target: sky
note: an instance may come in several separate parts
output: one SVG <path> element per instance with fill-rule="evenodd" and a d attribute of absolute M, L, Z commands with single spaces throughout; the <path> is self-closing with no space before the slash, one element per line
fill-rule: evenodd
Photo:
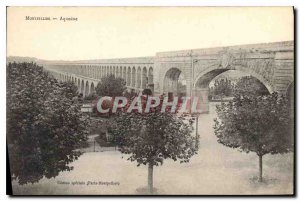
<path fill-rule="evenodd" d="M 158 52 L 236 45 L 273 42 L 293 40 L 294 34 L 293 7 L 171 7 L 8 7 L 7 12 L 7 56 L 25 56 L 51 60 L 78 60 L 135 57 L 146 56 L 154 56 Z M 26 16 L 37 17 L 57 17 L 58 20 L 45 21 L 25 20 Z M 61 21 L 59 17 L 73 17 L 79 19 L 76 21 Z"/>

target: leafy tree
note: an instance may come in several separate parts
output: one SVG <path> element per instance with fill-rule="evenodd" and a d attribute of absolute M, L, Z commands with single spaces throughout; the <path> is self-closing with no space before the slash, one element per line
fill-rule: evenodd
<path fill-rule="evenodd" d="M 130 155 L 128 160 L 137 162 L 137 166 L 144 165 L 148 165 L 148 190 L 151 195 L 153 192 L 153 172 L 154 166 L 162 165 L 165 159 L 170 158 L 175 161 L 179 160 L 181 163 L 185 162 L 189 162 L 189 160 L 197 151 L 196 147 L 197 139 L 191 135 L 192 131 L 191 122 L 187 122 L 181 117 L 168 111 L 161 113 L 161 105 L 149 111 L 151 113 L 140 113 L 136 112 L 128 113 L 126 111 L 120 112 L 116 118 L 116 124 L 112 133 L 114 137 L 114 140 L 118 147 L 121 153 Z M 147 100 L 141 100 L 145 103 Z"/>
<path fill-rule="evenodd" d="M 122 96 L 124 91 L 126 90 L 126 85 L 125 81 L 121 78 L 117 78 L 113 75 L 109 75 L 107 76 L 102 78 L 95 89 L 98 96 L 108 96 L 113 97 L 118 96 Z"/>
<path fill-rule="evenodd" d="M 129 99 L 131 99 L 137 96 L 138 95 L 135 91 L 135 90 L 132 89 L 128 91 L 126 90 L 125 89 L 124 96 L 125 97 Z"/>
<path fill-rule="evenodd" d="M 151 96 L 152 94 L 152 93 L 151 89 L 146 88 L 146 90 L 145 88 L 142 92 L 143 95 L 146 95 Z"/>
<path fill-rule="evenodd" d="M 208 94 L 212 97 L 213 96 L 219 96 L 223 97 L 224 96 L 228 97 L 233 95 L 234 85 L 231 81 L 232 80 L 225 78 L 227 79 L 222 79 L 216 80 L 213 87 L 210 87 L 210 94 Z"/>
<path fill-rule="evenodd" d="M 80 106 L 77 100 L 76 87 L 72 82 L 59 83 L 51 76 L 43 70 L 43 68 L 32 63 L 9 63 L 7 67 L 7 138 L 11 171 L 14 179 L 17 179 L 20 184 L 32 183 L 37 182 L 44 177 L 49 178 L 57 176 L 60 171 L 69 171 L 73 168 L 68 165 L 78 158 L 81 153 L 75 149 L 82 145 L 86 139 L 86 126 L 88 122 L 87 118 L 80 112 Z"/>
<path fill-rule="evenodd" d="M 92 101 L 97 99 L 99 97 L 94 93 L 92 93 L 90 94 L 83 99 L 86 101 Z"/>
<path fill-rule="evenodd" d="M 259 181 L 262 181 L 262 157 L 266 154 L 270 153 L 271 154 L 286 153 L 292 151 L 293 145 L 293 133 L 292 131 L 293 125 L 286 98 L 280 96 L 276 93 L 264 96 L 242 96 L 236 95 L 233 100 L 227 103 L 223 103 L 217 107 L 217 113 L 218 117 L 215 121 L 214 129 L 219 143 L 232 148 L 236 148 L 247 153 L 250 152 L 255 152 L 259 158 Z"/>
<path fill-rule="evenodd" d="M 250 96 L 264 95 L 268 95 L 269 93 L 268 89 L 262 84 L 259 80 L 252 76 L 247 76 L 240 78 L 236 84 L 234 94 L 245 96 L 245 95 Z"/>

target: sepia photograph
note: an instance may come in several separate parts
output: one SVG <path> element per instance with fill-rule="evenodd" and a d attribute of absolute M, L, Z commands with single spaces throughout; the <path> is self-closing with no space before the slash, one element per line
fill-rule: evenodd
<path fill-rule="evenodd" d="M 226 195 L 285 195 L 290 196 L 295 195 L 295 64 L 294 19 L 295 11 L 292 6 L 270 7 L 171 7 L 138 7 L 130 6 L 104 7 L 62 6 L 58 7 L 7 6 L 6 11 L 7 21 L 6 44 L 6 126 L 7 176 L 12 188 L 11 195 L 129 195 L 133 196 L 148 195 L 207 195 L 211 196 Z"/>

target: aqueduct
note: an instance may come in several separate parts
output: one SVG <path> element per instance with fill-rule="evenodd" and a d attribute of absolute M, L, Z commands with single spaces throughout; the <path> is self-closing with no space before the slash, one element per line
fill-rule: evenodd
<path fill-rule="evenodd" d="M 58 79 L 64 81 L 68 80 L 73 82 L 77 85 L 80 92 L 85 96 L 93 93 L 98 82 L 106 75 L 112 74 L 125 80 L 127 88 L 139 92 L 146 88 L 150 88 L 155 95 L 159 95 L 163 93 L 173 96 L 195 96 L 199 97 L 202 103 L 202 112 L 208 112 L 208 86 L 211 80 L 223 72 L 230 70 L 236 70 L 245 72 L 257 78 L 271 92 L 275 91 L 281 94 L 289 94 L 294 88 L 294 41 L 284 41 L 284 42 L 244 45 L 224 47 L 162 52 L 157 53 L 154 57 L 147 57 L 114 59 L 75 61 L 69 62 L 46 61 L 41 64 L 48 70 Z M 185 80 L 185 86 L 179 86 L 178 82 L 181 78 Z"/>

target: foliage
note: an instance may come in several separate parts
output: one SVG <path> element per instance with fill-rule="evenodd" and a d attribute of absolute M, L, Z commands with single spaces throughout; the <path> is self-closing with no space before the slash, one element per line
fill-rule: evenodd
<path fill-rule="evenodd" d="M 124 91 L 126 90 L 126 85 L 125 81 L 121 78 L 117 78 L 113 75 L 109 75 L 107 76 L 102 78 L 95 89 L 98 96 L 109 96 L 111 97 L 122 96 Z"/>
<path fill-rule="evenodd" d="M 262 84 L 259 80 L 252 76 L 246 76 L 241 78 L 240 78 L 236 84 L 234 94 L 245 96 L 251 96 L 264 95 L 268 95 L 269 93 L 268 89 Z"/>
<path fill-rule="evenodd" d="M 139 95 L 133 90 L 127 91 L 127 89 L 124 93 L 124 97 L 128 97 L 126 98 L 131 99 Z"/>
<path fill-rule="evenodd" d="M 287 102 L 287 99 L 278 95 L 277 93 L 264 96 L 246 96 L 236 95 L 233 100 L 227 103 L 223 103 L 217 107 L 217 113 L 218 117 L 215 121 L 214 129 L 219 143 L 229 147 L 238 149 L 245 152 L 255 152 L 260 158 L 264 155 L 269 153 L 271 154 L 286 153 L 293 150 L 293 134 L 292 130 L 293 126 L 293 122 Z"/>
<path fill-rule="evenodd" d="M 169 158 L 175 161 L 185 162 L 189 162 L 189 160 L 197 151 L 196 144 L 198 139 L 197 139 L 191 135 L 192 131 L 191 122 L 187 122 L 181 117 L 168 111 L 161 113 L 161 103 L 159 107 L 153 108 L 150 113 L 142 113 L 134 112 L 130 113 L 124 112 L 120 112 L 116 118 L 116 124 L 112 133 L 114 137 L 114 140 L 118 147 L 121 153 L 130 155 L 128 160 L 137 162 L 137 166 L 144 165 L 149 165 L 149 174 L 148 181 L 149 189 L 153 188 L 152 178 L 153 166 L 162 165 L 165 159 Z"/>
<path fill-rule="evenodd" d="M 146 88 L 146 90 L 145 88 L 142 92 L 142 95 L 146 95 L 151 96 L 152 94 L 152 93 L 151 89 Z"/>
<path fill-rule="evenodd" d="M 233 95 L 234 88 L 234 84 L 230 81 L 232 80 L 225 78 L 227 79 L 224 79 L 216 80 L 213 87 L 210 87 L 210 97 L 229 97 Z"/>
<path fill-rule="evenodd" d="M 90 94 L 83 99 L 86 101 L 92 101 L 97 99 L 98 98 L 97 94 L 93 93 Z"/>
<path fill-rule="evenodd" d="M 7 140 L 9 148 L 10 164 L 12 175 L 22 184 L 38 182 L 44 175 L 47 179 L 58 175 L 60 171 L 69 171 L 73 168 L 68 165 L 78 158 L 81 153 L 74 150 L 82 145 L 86 140 L 88 120 L 80 111 L 80 106 L 77 99 L 76 87 L 72 82 L 59 83 L 51 76 L 43 70 L 43 68 L 32 63 L 9 63 L 7 67 Z"/>

